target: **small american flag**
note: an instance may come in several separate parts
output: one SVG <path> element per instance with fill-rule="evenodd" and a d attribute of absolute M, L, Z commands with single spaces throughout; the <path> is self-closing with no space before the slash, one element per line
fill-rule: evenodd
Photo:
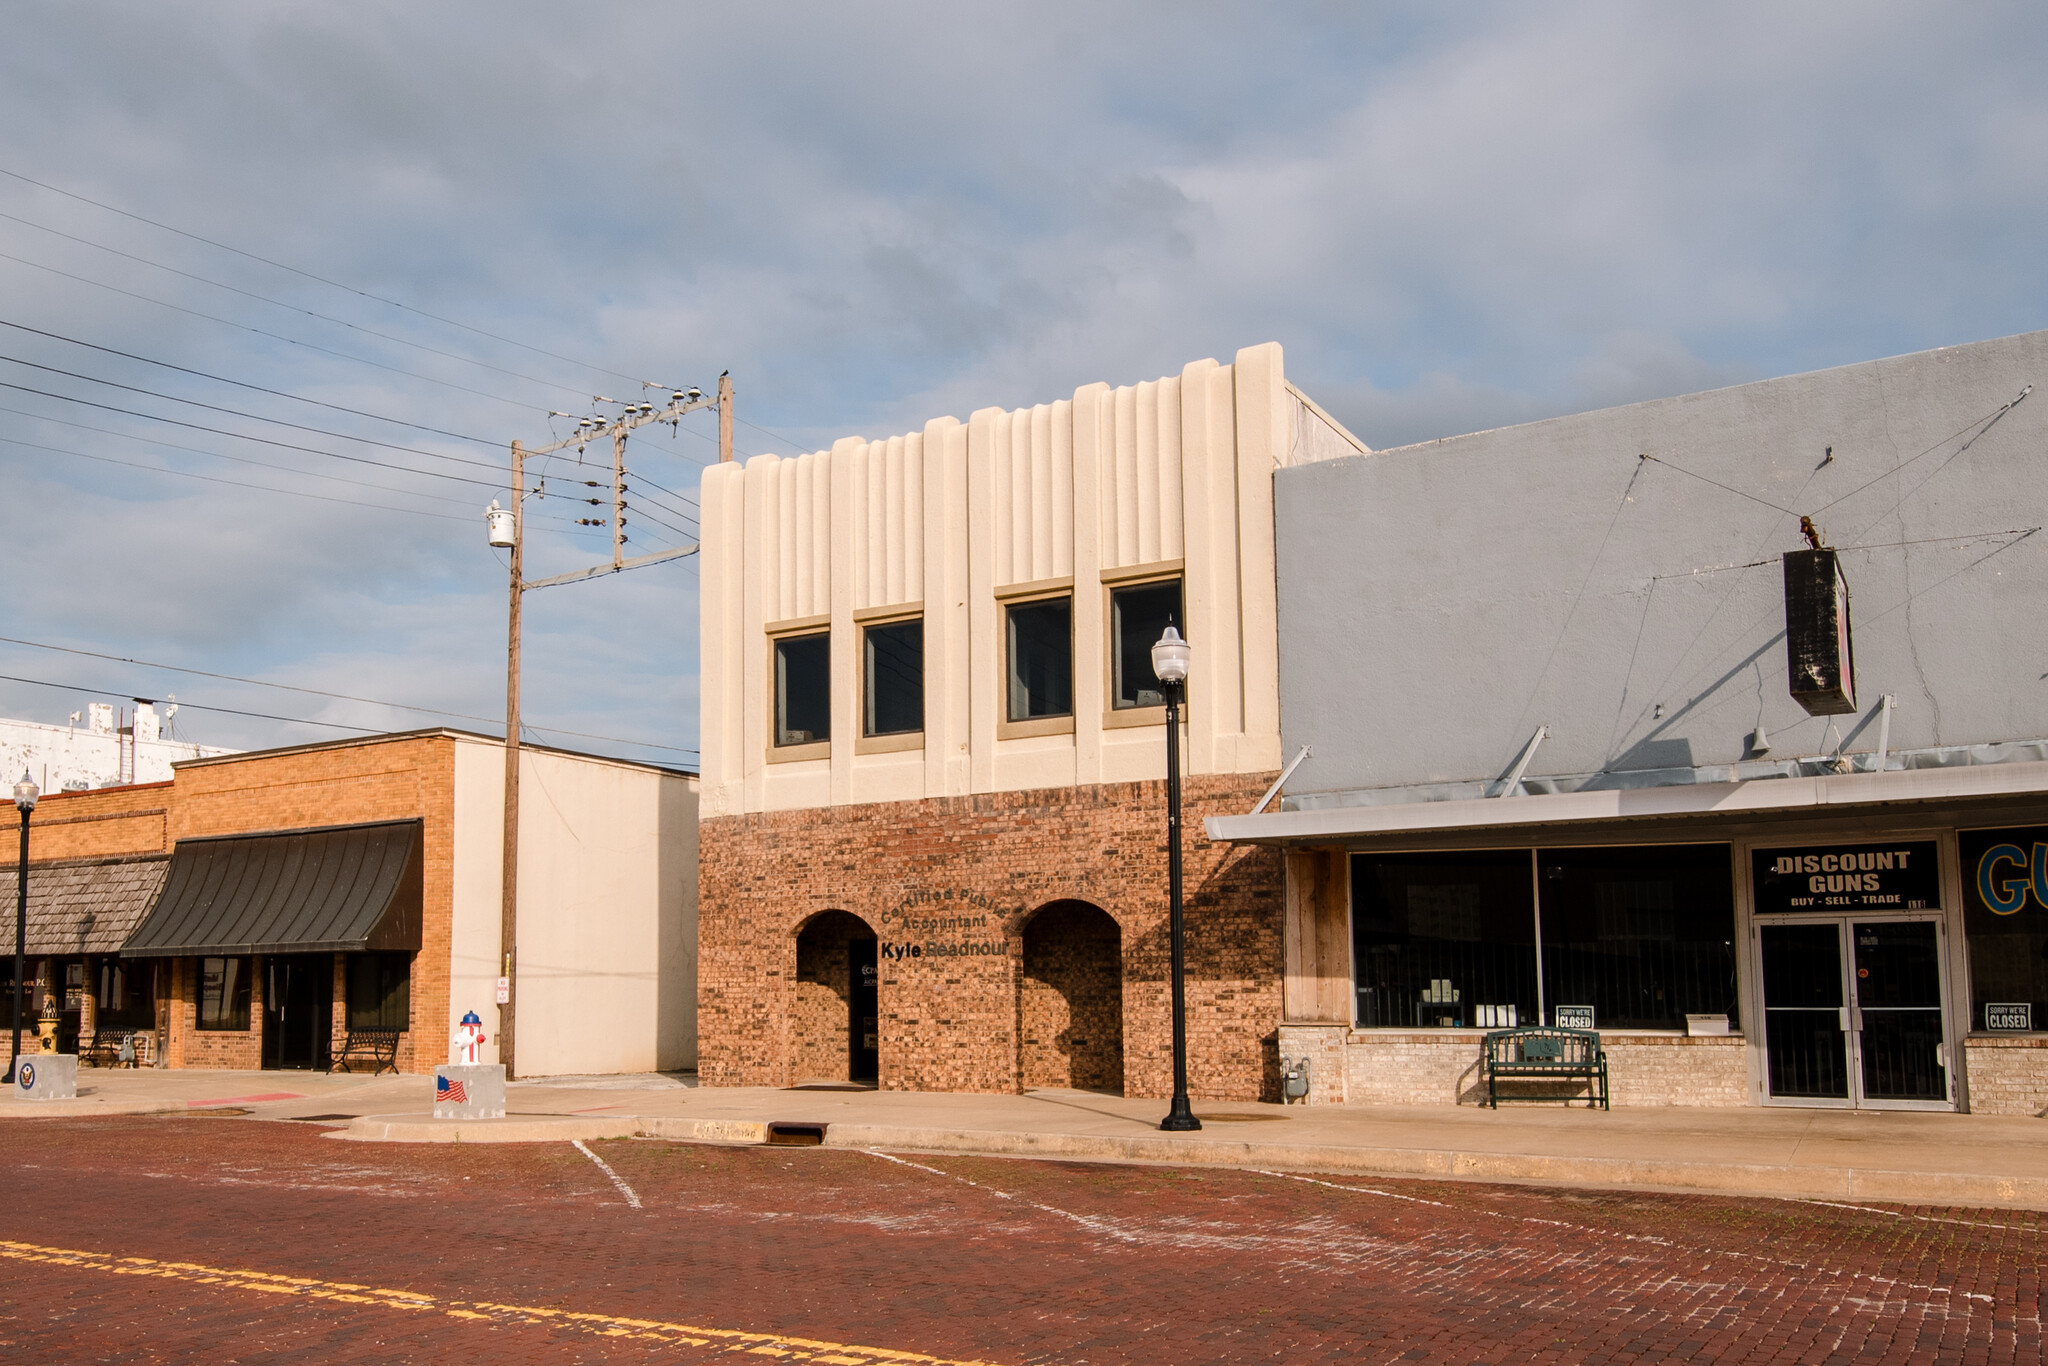
<path fill-rule="evenodd" d="M 443 1104 L 467 1104 L 465 1084 L 437 1074 L 436 1102 Z"/>

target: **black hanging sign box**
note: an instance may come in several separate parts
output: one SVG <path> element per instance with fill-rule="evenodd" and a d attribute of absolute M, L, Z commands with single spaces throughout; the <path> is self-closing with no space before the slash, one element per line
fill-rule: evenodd
<path fill-rule="evenodd" d="M 1834 549 L 1814 549 L 1786 553 L 1783 558 L 1785 596 L 1788 686 L 1792 697 L 1814 716 L 1855 714 L 1856 710 L 1849 593 Z"/>

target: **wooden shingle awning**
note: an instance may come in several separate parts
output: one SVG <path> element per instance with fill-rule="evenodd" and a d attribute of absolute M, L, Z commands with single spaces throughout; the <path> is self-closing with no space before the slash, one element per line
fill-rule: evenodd
<path fill-rule="evenodd" d="M 30 864 L 26 954 L 63 956 L 115 954 L 144 918 L 163 883 L 169 858 L 162 853 Z M 0 869 L 0 956 L 14 954 L 17 898 L 17 867 Z"/>
<path fill-rule="evenodd" d="M 301 830 L 178 840 L 161 890 L 147 916 L 121 949 L 125 957 L 229 956 L 262 953 L 388 951 L 417 951 L 421 946 L 423 891 L 421 824 L 417 819 Z"/>

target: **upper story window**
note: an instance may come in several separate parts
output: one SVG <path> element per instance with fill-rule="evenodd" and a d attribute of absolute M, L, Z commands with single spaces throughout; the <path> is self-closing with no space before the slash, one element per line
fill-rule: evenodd
<path fill-rule="evenodd" d="M 1007 718 L 1013 722 L 1072 715 L 1072 601 L 1070 595 L 1009 605 L 1006 610 L 1007 660 Z"/>
<path fill-rule="evenodd" d="M 1165 701 L 1163 690 L 1153 671 L 1150 652 L 1168 625 L 1183 626 L 1182 582 L 1178 579 L 1113 589 L 1110 596 L 1112 709 L 1123 709 L 1162 706 Z"/>
<path fill-rule="evenodd" d="M 863 734 L 870 737 L 910 734 L 922 731 L 924 724 L 923 682 L 924 678 L 922 618 L 867 626 L 863 632 Z"/>
<path fill-rule="evenodd" d="M 783 637 L 774 640 L 774 737 L 776 746 L 803 745 L 830 739 L 830 636 L 826 631 L 814 634 Z"/>

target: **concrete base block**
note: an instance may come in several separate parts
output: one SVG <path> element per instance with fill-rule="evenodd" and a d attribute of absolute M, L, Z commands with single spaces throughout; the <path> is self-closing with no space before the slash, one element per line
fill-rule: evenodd
<path fill-rule="evenodd" d="M 76 1099 L 78 1056 L 52 1053 L 23 1053 L 17 1066 L 15 1094 L 18 1099 L 40 1101 Z"/>
<path fill-rule="evenodd" d="M 506 1075 L 504 1066 L 499 1064 L 449 1064 L 436 1067 L 436 1094 L 433 1114 L 436 1119 L 502 1119 L 506 1111 Z"/>

